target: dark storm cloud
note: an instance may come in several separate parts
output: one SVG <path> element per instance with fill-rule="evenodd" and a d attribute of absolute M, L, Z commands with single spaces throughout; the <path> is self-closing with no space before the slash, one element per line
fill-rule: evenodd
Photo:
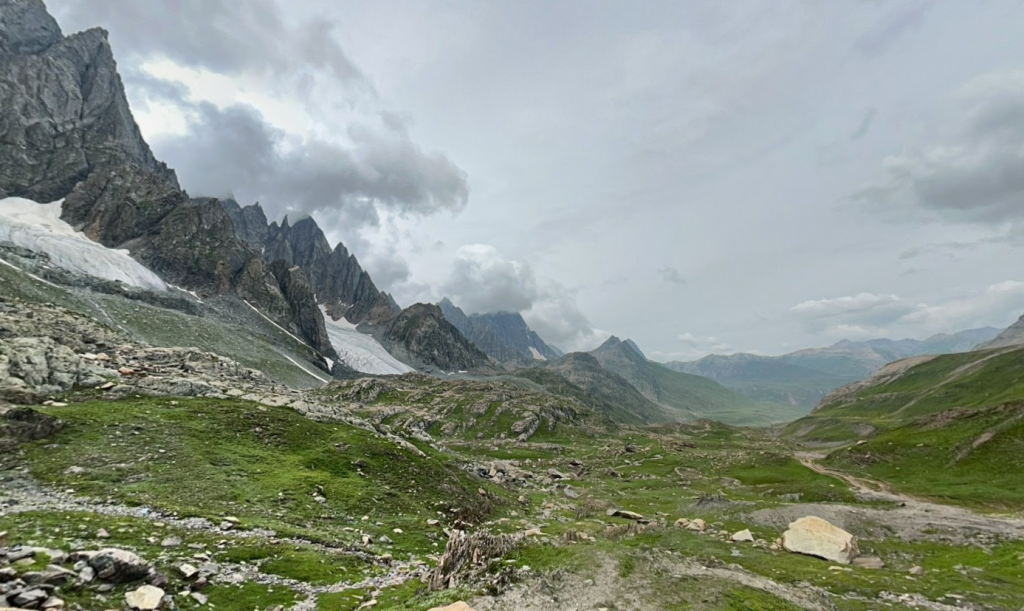
<path fill-rule="evenodd" d="M 315 18 L 299 22 L 291 21 L 274 0 L 148 0 L 137 2 L 118 0 L 65 0 L 50 2 L 65 30 L 76 31 L 87 27 L 100 26 L 110 30 L 112 42 L 119 57 L 143 57 L 162 56 L 186 66 L 227 74 L 250 72 L 292 76 L 312 70 L 324 70 L 345 81 L 367 84 L 365 76 L 352 62 L 332 35 L 332 26 L 327 20 Z"/>
<path fill-rule="evenodd" d="M 1024 71 L 1006 71 L 974 79 L 958 92 L 959 104 L 953 121 L 956 126 L 955 135 L 950 141 L 924 147 L 915 153 L 888 157 L 882 163 L 888 177 L 886 181 L 867 186 L 854 193 L 854 199 L 892 207 L 909 203 L 953 221 L 988 224 L 1024 221 L 1024 83 Z"/>
<path fill-rule="evenodd" d="M 456 212 L 465 207 L 469 196 L 465 173 L 440 153 L 423 151 L 403 130 L 362 126 L 349 128 L 350 144 L 343 145 L 318 139 L 293 137 L 269 124 L 258 110 L 240 103 L 223 109 L 204 101 L 191 107 L 186 134 L 160 137 L 152 145 L 159 156 L 177 169 L 186 189 L 193 195 L 221 196 L 231 194 L 243 202 L 260 201 L 272 217 L 290 213 L 292 220 L 319 212 L 329 216 L 339 214 L 347 222 L 377 225 L 378 207 L 400 214 L 430 214 L 445 210 Z"/>

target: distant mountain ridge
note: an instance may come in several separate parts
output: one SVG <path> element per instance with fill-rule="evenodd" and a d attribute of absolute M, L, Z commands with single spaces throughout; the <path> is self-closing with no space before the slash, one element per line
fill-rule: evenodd
<path fill-rule="evenodd" d="M 519 313 L 501 312 L 467 315 L 447 297 L 438 304 L 446 319 L 451 323 L 485 353 L 500 362 L 518 364 L 529 364 L 536 360 L 540 361 L 556 359 L 563 355 L 561 351 L 549 345 L 534 331 L 527 324 Z"/>
<path fill-rule="evenodd" d="M 812 408 L 832 390 L 849 383 L 866 378 L 893 361 L 920 355 L 964 352 L 992 339 L 999 333 L 997 329 L 987 327 L 950 334 L 936 334 L 924 340 L 905 339 L 901 340 L 880 339 L 856 342 L 843 339 L 828 347 L 805 349 L 784 355 L 772 357 L 741 353 L 730 355 L 710 355 L 693 362 L 669 362 L 664 365 L 673 370 L 708 377 L 741 394 L 756 399 Z"/>
<path fill-rule="evenodd" d="M 734 424 L 767 424 L 789 420 L 804 414 L 805 410 L 795 410 L 789 406 L 759 401 L 743 396 L 706 377 L 674 371 L 660 364 L 647 360 L 637 345 L 629 339 L 623 341 L 613 335 L 590 354 L 606 369 L 624 378 L 646 398 L 663 409 L 672 419 L 679 420 L 698 418 L 708 418 Z"/>
<path fill-rule="evenodd" d="M 1001 332 L 993 339 L 978 346 L 979 349 L 986 348 L 996 348 L 1020 345 L 1024 344 L 1024 314 L 1018 320 L 1009 327 Z"/>

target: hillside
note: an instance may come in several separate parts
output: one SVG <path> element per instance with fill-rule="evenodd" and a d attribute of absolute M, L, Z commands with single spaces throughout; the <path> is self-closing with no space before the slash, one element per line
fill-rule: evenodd
<path fill-rule="evenodd" d="M 831 453 L 826 463 L 846 470 L 891 482 L 908 493 L 949 499 L 962 504 L 997 507 L 1016 506 L 1024 501 L 1024 468 L 1019 450 L 1024 440 L 1024 410 L 1024 348 L 1014 347 L 951 355 L 919 357 L 893 363 L 868 379 L 837 390 L 809 415 L 787 426 L 786 436 L 810 445 L 857 444 Z"/>
<path fill-rule="evenodd" d="M 647 360 L 637 348 L 628 341 L 622 341 L 613 336 L 591 353 L 604 368 L 623 377 L 645 397 L 663 408 L 676 419 L 708 418 L 731 424 L 744 425 L 763 425 L 791 420 L 805 413 L 802 409 L 753 400 L 735 393 L 710 378 L 673 371 L 659 364 Z"/>

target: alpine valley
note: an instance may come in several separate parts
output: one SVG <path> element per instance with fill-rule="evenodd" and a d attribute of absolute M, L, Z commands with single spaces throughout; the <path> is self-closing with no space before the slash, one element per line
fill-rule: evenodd
<path fill-rule="evenodd" d="M 130 610 L 581 610 L 1020 610 L 1024 603 L 1024 319 L 1006 330 L 984 328 L 916 340 L 847 342 L 775 356 L 711 355 L 692 362 L 654 362 L 635 341 L 612 336 L 589 352 L 565 352 L 540 336 L 517 311 L 467 311 L 446 297 L 438 303 L 399 304 L 311 215 L 269 219 L 261 204 L 184 191 L 173 168 L 157 159 L 134 119 L 106 30 L 65 34 L 41 0 L 0 0 L 0 610 Z"/>

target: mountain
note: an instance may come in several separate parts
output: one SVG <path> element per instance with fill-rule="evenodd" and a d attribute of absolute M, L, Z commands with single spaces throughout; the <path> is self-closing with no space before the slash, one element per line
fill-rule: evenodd
<path fill-rule="evenodd" d="M 676 420 L 685 420 L 695 418 L 708 418 L 731 424 L 768 424 L 787 421 L 802 415 L 803 411 L 786 406 L 756 401 L 738 394 L 708 378 L 674 371 L 644 358 L 634 343 L 613 336 L 591 353 L 603 368 L 624 378 L 646 398 L 661 407 Z"/>
<path fill-rule="evenodd" d="M 1021 318 L 988 342 L 981 343 L 977 348 L 998 348 L 1024 344 L 1024 314 Z"/>
<path fill-rule="evenodd" d="M 488 355 L 501 362 L 521 364 L 528 364 L 536 360 L 544 361 L 560 357 L 562 353 L 544 342 L 537 333 L 530 328 L 519 313 L 503 312 L 467 315 L 458 307 L 445 297 L 438 305 L 446 318 L 468 338 Z"/>
<path fill-rule="evenodd" d="M 489 362 L 487 356 L 452 325 L 444 316 L 438 306 L 423 303 L 413 305 L 383 321 L 371 331 L 388 351 L 399 360 L 422 371 L 445 373 L 463 372 L 487 366 Z"/>
<path fill-rule="evenodd" d="M 888 481 L 910 494 L 943 498 L 962 504 L 999 508 L 1024 501 L 1024 455 L 1019 451 L 1024 443 L 1024 347 L 1015 346 L 948 355 L 919 356 L 891 363 L 869 378 L 835 390 L 811 413 L 787 426 L 785 436 L 805 444 L 825 447 L 848 446 L 831 452 L 825 463 L 846 471 Z"/>
<path fill-rule="evenodd" d="M 40 0 L 0 0 L 0 106 L 6 110 L 0 114 L 0 201 L 19 203 L 5 207 L 0 230 L 53 262 L 74 268 L 71 253 L 86 247 L 75 235 L 97 244 L 99 256 L 84 274 L 127 270 L 117 254 L 126 252 L 160 278 L 146 288 L 157 292 L 181 288 L 200 300 L 232 301 L 255 310 L 269 322 L 314 348 L 311 362 L 323 371 L 350 372 L 347 362 L 377 372 L 401 373 L 405 367 L 384 354 L 371 337 L 362 338 L 326 325 L 343 317 L 350 323 L 384 324 L 400 312 L 392 296 L 379 291 L 355 258 L 340 243 L 332 249 L 314 219 L 269 224 L 260 205 L 243 207 L 234 201 L 191 196 L 180 188 L 174 172 L 155 158 L 134 121 L 105 31 L 97 28 L 65 38 Z M 421 335 L 433 337 L 430 342 L 404 341 L 416 335 L 407 329 L 391 340 L 416 362 L 444 361 L 437 354 L 415 353 L 417 347 L 449 345 L 465 348 L 466 341 L 453 327 L 431 324 L 429 318 L 411 313 L 402 320 L 424 321 Z M 59 201 L 60 233 L 41 223 L 27 231 L 17 211 L 34 209 L 46 216 L 50 213 L 43 203 Z M 481 362 L 481 358 L 454 358 L 451 365 Z M 22 256 L 17 260 L 30 267 L 37 264 Z M 438 333 L 454 333 L 443 342 Z"/>
<path fill-rule="evenodd" d="M 848 383 L 865 378 L 889 363 L 900 359 L 926 354 L 942 354 L 968 351 L 978 344 L 989 340 L 999 333 L 997 329 L 987 327 L 950 334 L 938 334 L 923 340 L 904 339 L 900 340 L 881 339 L 857 342 L 844 340 L 827 347 L 807 349 L 776 357 L 768 357 L 750 354 L 710 355 L 694 362 L 671 362 L 664 365 L 672 370 L 708 377 L 739 393 L 754 399 L 810 408 L 814 406 L 831 391 Z"/>

